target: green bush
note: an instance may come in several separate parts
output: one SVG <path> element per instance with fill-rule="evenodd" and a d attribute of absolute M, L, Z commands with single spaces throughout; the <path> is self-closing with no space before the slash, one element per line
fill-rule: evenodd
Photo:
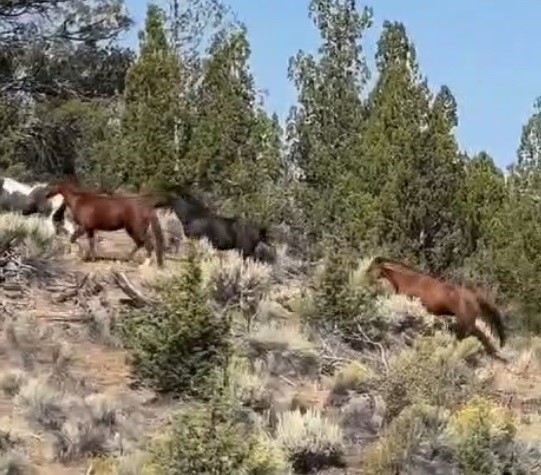
<path fill-rule="evenodd" d="M 392 419 L 406 407 L 413 404 L 424 404 L 447 407 L 460 403 L 477 389 L 474 371 L 466 362 L 472 353 L 465 350 L 471 346 L 469 339 L 464 341 L 457 345 L 453 345 L 453 337 L 447 334 L 439 333 L 432 337 L 421 337 L 415 341 L 414 346 L 397 354 L 389 362 L 389 370 L 383 381 L 383 396 L 386 402 L 388 411 L 387 416 Z"/>
<path fill-rule="evenodd" d="M 362 324 L 363 330 L 372 338 L 377 340 L 382 332 L 378 328 L 378 322 L 371 317 L 376 317 L 375 306 L 375 295 L 369 287 L 362 285 L 357 285 L 356 267 L 357 263 L 353 255 L 344 250 L 333 249 L 329 253 L 325 267 L 322 273 L 315 278 L 312 286 L 313 304 L 308 313 L 304 316 L 308 323 L 316 327 L 329 331 L 338 331 L 347 342 L 354 343 L 356 334 L 358 334 L 358 325 Z"/>
<path fill-rule="evenodd" d="M 406 467 L 411 464 L 420 447 L 427 444 L 438 445 L 437 440 L 444 431 L 446 419 L 445 410 L 424 404 L 415 404 L 404 409 L 388 426 L 380 439 L 368 447 L 363 457 L 363 466 L 365 473 L 375 475 L 392 475 L 398 473 L 414 473 L 405 471 Z"/>
<path fill-rule="evenodd" d="M 475 397 L 451 416 L 448 427 L 448 432 L 462 473 L 477 475 L 497 473 L 528 473 L 520 470 L 519 461 L 515 457 L 513 444 L 516 432 L 515 418 L 512 411 L 484 398 Z"/>
<path fill-rule="evenodd" d="M 185 259 L 181 272 L 168 280 L 162 287 L 163 302 L 154 308 L 138 310 L 122 319 L 121 332 L 124 344 L 129 351 L 135 374 L 158 391 L 199 397 L 207 397 L 219 373 L 220 369 L 224 370 L 227 366 L 231 349 L 228 319 L 217 316 L 212 310 L 207 293 L 202 284 L 199 257 L 192 248 Z"/>
<path fill-rule="evenodd" d="M 160 440 L 156 441 L 151 448 L 152 466 L 157 468 L 157 472 L 170 475 L 214 474 L 229 475 L 284 475 L 288 473 L 289 467 L 283 451 L 263 432 L 240 423 L 235 416 L 235 406 L 223 399 L 217 399 L 208 404 L 196 403 L 187 407 L 175 420 L 169 433 Z"/>

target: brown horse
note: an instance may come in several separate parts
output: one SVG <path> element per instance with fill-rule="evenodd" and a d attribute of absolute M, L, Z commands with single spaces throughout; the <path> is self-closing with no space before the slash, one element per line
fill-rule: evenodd
<path fill-rule="evenodd" d="M 459 340 L 471 335 L 477 336 L 490 355 L 497 356 L 497 350 L 484 333 L 475 324 L 478 316 L 486 321 L 493 330 L 495 329 L 500 341 L 500 346 L 504 347 L 506 336 L 501 316 L 496 306 L 485 298 L 480 290 L 454 285 L 423 273 L 403 264 L 381 257 L 376 257 L 367 269 L 367 273 L 371 279 L 384 279 L 388 281 L 397 293 L 412 297 L 417 297 L 429 313 L 438 316 L 450 315 L 456 317 L 456 333 Z"/>
<path fill-rule="evenodd" d="M 115 231 L 123 228 L 136 244 L 129 255 L 128 259 L 132 259 L 137 251 L 144 246 L 147 252 L 147 261 L 149 261 L 154 247 L 151 241 L 148 231 L 149 225 L 152 229 L 156 242 L 156 255 L 158 267 L 163 267 L 163 256 L 164 242 L 162 230 L 154 207 L 159 205 L 156 199 L 150 196 L 128 196 L 116 195 L 112 196 L 81 190 L 74 181 L 65 180 L 49 187 L 46 198 L 59 194 L 63 196 L 67 207 L 71 210 L 76 227 L 70 238 L 71 245 L 86 232 L 89 242 L 90 252 L 89 256 L 92 260 L 96 258 L 95 245 L 95 230 Z"/>

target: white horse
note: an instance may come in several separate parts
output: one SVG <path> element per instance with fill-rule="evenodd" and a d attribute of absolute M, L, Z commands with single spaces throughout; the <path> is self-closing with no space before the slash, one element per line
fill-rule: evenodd
<path fill-rule="evenodd" d="M 31 185 L 27 185 L 7 177 L 2 180 L 2 190 L 3 190 L 9 193 L 17 192 L 26 196 L 30 195 L 32 191 L 39 187 L 49 186 L 47 183 L 38 183 Z M 55 230 L 56 227 L 53 221 L 53 217 L 56 212 L 61 207 L 64 202 L 62 195 L 58 194 L 48 200 L 52 208 L 51 212 L 47 219 Z M 70 235 L 75 231 L 75 227 L 71 220 L 67 217 L 65 212 L 62 226 Z M 66 211 L 70 211 L 67 208 Z"/>

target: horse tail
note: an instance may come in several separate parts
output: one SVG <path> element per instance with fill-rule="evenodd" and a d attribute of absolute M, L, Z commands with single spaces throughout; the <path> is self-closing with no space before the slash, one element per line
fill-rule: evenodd
<path fill-rule="evenodd" d="M 481 310 L 481 318 L 490 326 L 492 330 L 496 330 L 496 332 L 500 341 L 500 347 L 504 347 L 506 340 L 505 329 L 503 323 L 502 316 L 500 312 L 494 304 L 488 301 L 482 296 L 478 295 L 478 300 Z"/>
<path fill-rule="evenodd" d="M 150 225 L 154 234 L 156 243 L 156 254 L 157 262 L 159 267 L 163 267 L 164 259 L 164 238 L 161 226 L 159 220 L 155 211 L 152 211 L 150 219 Z"/>

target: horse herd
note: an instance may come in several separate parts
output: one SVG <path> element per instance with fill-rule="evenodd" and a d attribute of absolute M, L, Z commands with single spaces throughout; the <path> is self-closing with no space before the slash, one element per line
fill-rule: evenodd
<path fill-rule="evenodd" d="M 158 267 L 164 266 L 164 238 L 161 226 L 155 209 L 166 208 L 174 212 L 181 224 L 186 237 L 196 239 L 206 237 L 214 248 L 221 250 L 237 249 L 243 257 L 267 262 L 275 260 L 276 250 L 269 241 L 268 231 L 264 226 L 239 218 L 224 217 L 215 214 L 186 190 L 157 194 L 111 194 L 83 189 L 75 178 L 50 184 L 41 183 L 31 186 L 19 182 L 9 178 L 0 178 L 0 212 L 19 212 L 26 216 L 34 214 L 44 215 L 58 233 L 68 233 L 73 244 L 79 237 L 86 235 L 89 242 L 89 258 L 93 261 L 96 257 L 95 243 L 97 231 L 113 231 L 124 229 L 134 242 L 134 247 L 128 258 L 132 259 L 138 250 L 144 246 L 147 253 L 146 262 L 150 262 L 151 254 L 155 252 Z M 154 244 L 149 231 L 154 235 Z"/>
<path fill-rule="evenodd" d="M 271 241 L 269 230 L 258 223 L 234 217 L 226 217 L 215 214 L 189 192 L 178 188 L 168 192 L 149 194 L 106 193 L 83 189 L 76 179 L 65 180 L 50 184 L 41 183 L 30 186 L 8 178 L 0 178 L 0 212 L 19 212 L 25 215 L 39 214 L 46 217 L 57 233 L 69 233 L 71 244 L 86 233 L 89 243 L 89 259 L 96 259 L 95 239 L 97 231 L 113 231 L 124 229 L 134 242 L 134 247 L 129 256 L 131 260 L 137 251 L 144 246 L 147 256 L 145 263 L 149 262 L 154 250 L 158 267 L 164 266 L 164 237 L 156 209 L 165 208 L 174 212 L 181 224 L 185 237 L 193 239 L 207 238 L 213 247 L 218 250 L 238 249 L 243 258 L 272 263 L 276 260 L 276 250 Z M 505 343 L 505 332 L 501 314 L 497 307 L 476 288 L 454 284 L 424 273 L 388 258 L 375 257 L 366 271 L 372 281 L 387 280 L 396 293 L 419 299 L 428 312 L 438 316 L 455 316 L 455 330 L 458 340 L 473 335 L 479 339 L 489 354 L 500 359 L 494 346 L 484 333 L 476 325 L 476 318 L 484 319 L 497 333 L 502 348 Z M 154 236 L 153 244 L 149 230 Z"/>

